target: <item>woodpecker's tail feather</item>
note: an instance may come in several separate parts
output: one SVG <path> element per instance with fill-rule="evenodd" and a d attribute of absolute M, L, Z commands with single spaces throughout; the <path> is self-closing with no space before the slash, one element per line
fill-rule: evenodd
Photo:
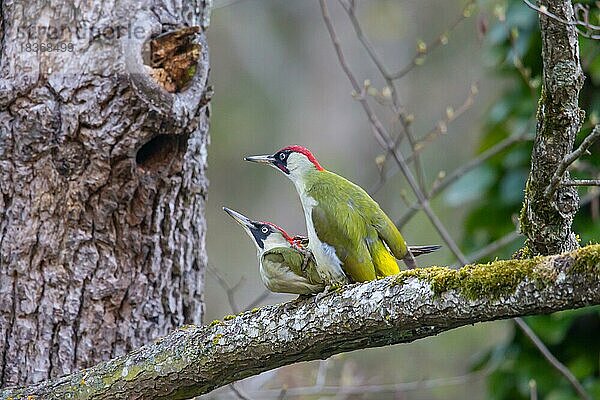
<path fill-rule="evenodd" d="M 443 246 L 437 245 L 425 245 L 421 246 L 408 246 L 409 251 L 413 254 L 412 255 L 416 257 L 421 255 L 430 253 L 435 251 L 441 248 Z"/>

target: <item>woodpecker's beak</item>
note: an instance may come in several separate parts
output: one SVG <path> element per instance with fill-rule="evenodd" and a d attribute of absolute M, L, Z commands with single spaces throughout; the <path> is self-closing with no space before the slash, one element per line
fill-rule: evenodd
<path fill-rule="evenodd" d="M 267 164 L 282 171 L 283 173 L 287 174 L 291 173 L 287 167 L 286 162 L 279 160 L 273 155 L 260 155 L 258 156 L 250 156 L 243 158 L 247 161 L 259 163 Z"/>
<path fill-rule="evenodd" d="M 243 227 L 247 230 L 249 230 L 252 226 L 253 228 L 253 221 L 245 216 L 233 210 L 223 206 L 223 210 L 227 213 L 237 222 Z"/>
<path fill-rule="evenodd" d="M 260 163 L 273 164 L 276 160 L 274 156 L 272 155 L 258 155 L 256 156 L 249 156 L 244 158 L 245 161 Z"/>

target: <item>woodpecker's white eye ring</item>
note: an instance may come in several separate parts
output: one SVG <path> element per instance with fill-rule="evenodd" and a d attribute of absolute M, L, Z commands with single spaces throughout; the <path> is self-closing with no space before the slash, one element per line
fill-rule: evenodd
<path fill-rule="evenodd" d="M 285 160 L 286 156 L 286 155 L 285 153 L 281 153 L 279 156 L 280 160 L 283 160 L 281 161 Z"/>
<path fill-rule="evenodd" d="M 269 229 L 265 226 L 263 226 L 261 230 L 262 233 L 264 234 L 268 233 Z"/>

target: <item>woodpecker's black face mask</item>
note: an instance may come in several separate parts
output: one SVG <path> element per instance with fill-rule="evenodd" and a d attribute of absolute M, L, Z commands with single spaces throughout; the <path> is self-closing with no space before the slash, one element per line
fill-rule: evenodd
<path fill-rule="evenodd" d="M 250 228 L 250 232 L 251 232 L 258 246 L 262 249 L 264 249 L 264 243 L 270 234 L 273 232 L 271 227 L 266 224 L 255 223 L 253 227 Z"/>
<path fill-rule="evenodd" d="M 272 163 L 283 172 L 287 174 L 291 173 L 287 167 L 287 163 L 289 155 L 292 152 L 288 150 L 284 150 L 278 152 L 273 155 L 273 159 Z"/>

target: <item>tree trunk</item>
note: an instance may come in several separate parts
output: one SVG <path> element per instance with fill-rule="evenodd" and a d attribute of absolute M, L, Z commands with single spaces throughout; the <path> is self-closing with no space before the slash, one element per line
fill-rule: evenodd
<path fill-rule="evenodd" d="M 201 323 L 203 311 L 203 274 L 206 263 L 204 210 L 207 182 L 205 174 L 208 137 L 207 81 L 208 71 L 208 52 L 203 31 L 194 35 L 197 43 L 194 64 L 185 71 L 194 73 L 184 89 L 171 94 L 153 78 L 165 69 L 149 58 L 157 53 L 152 37 L 188 26 L 206 25 L 209 16 L 205 2 L 151 1 L 84 2 L 35 0 L 7 2 L 0 1 L 0 385 L 4 386 L 31 383 L 62 375 L 130 351 L 186 323 Z M 189 53 L 189 42 L 166 54 L 167 62 Z"/>
<path fill-rule="evenodd" d="M 583 85 L 584 76 L 580 64 L 577 32 L 574 26 L 565 24 L 540 13 L 540 22 L 542 42 L 543 74 L 543 86 L 537 114 L 537 126 L 533 149 L 530 174 L 527 182 L 523 207 L 521 213 L 521 229 L 526 237 L 526 250 L 523 255 L 527 257 L 540 254 L 557 254 L 577 248 L 578 244 L 576 237 L 572 230 L 573 219 L 579 207 L 579 198 L 575 187 L 560 186 L 549 194 L 547 189 L 561 161 L 571 152 L 584 117 L 584 113 L 578 106 L 579 91 Z M 544 0 L 539 3 L 550 12 L 566 21 L 574 21 L 573 7 L 570 0 Z M 566 172 L 564 178 L 570 175 Z"/>

